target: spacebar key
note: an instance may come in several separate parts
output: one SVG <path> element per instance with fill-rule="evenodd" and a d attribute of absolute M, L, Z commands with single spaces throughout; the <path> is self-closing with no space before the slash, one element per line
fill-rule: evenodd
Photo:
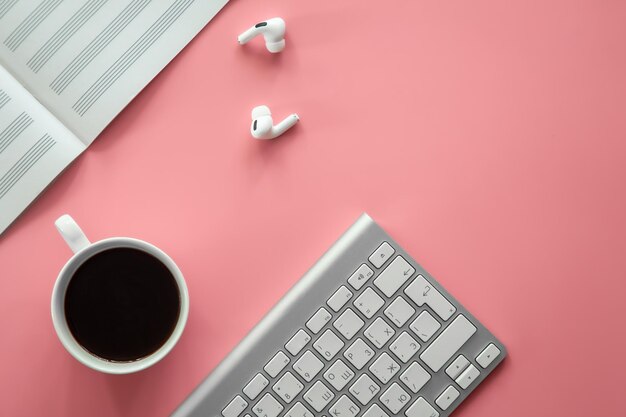
<path fill-rule="evenodd" d="M 430 367 L 434 372 L 438 372 L 447 361 L 465 344 L 476 331 L 476 327 L 463 315 L 459 315 L 454 320 L 441 334 L 420 356 L 424 363 Z"/>

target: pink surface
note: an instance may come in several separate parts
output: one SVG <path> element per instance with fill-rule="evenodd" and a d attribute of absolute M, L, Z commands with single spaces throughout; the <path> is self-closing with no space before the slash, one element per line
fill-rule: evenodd
<path fill-rule="evenodd" d="M 115 121 L 74 165 L 0 238 L 0 325 L 4 334 L 0 346 L 0 416 L 167 416 L 360 214 L 366 210 L 508 346 L 510 358 L 458 411 L 454 416 L 624 416 L 626 285 L 626 116 L 626 3 L 622 1 L 417 1 L 387 2 L 354 0 L 332 1 L 233 1 Z M 176 260 L 186 277 L 191 295 L 190 322 L 179 344 L 165 360 L 143 373 L 123 377 L 99 374 L 80 365 L 60 346 L 51 324 L 49 302 L 56 275 L 71 254 L 53 227 L 53 220 L 67 211 L 79 222 L 92 240 L 119 235 L 141 238 L 160 246 Z M 280 14 L 288 23 L 287 47 L 281 55 L 269 56 L 258 39 L 246 48 L 236 46 L 236 35 L 256 20 Z M 287 136 L 275 142 L 255 142 L 248 135 L 250 111 L 257 104 L 269 104 L 277 118 L 298 111 L 303 121 Z"/>

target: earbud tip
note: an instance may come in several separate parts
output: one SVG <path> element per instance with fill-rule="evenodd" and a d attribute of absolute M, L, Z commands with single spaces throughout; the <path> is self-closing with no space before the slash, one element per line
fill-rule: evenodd
<path fill-rule="evenodd" d="M 267 116 L 272 114 L 268 106 L 262 105 L 261 106 L 257 106 L 253 108 L 252 113 L 252 118 L 253 120 L 263 116 Z"/>
<path fill-rule="evenodd" d="M 277 53 L 282 51 L 285 47 L 285 40 L 283 39 L 277 42 L 267 43 L 266 45 L 268 50 L 272 53 Z"/>

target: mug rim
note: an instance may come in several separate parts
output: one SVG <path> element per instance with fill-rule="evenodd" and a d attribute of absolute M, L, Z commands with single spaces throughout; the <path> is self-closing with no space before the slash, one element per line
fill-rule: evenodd
<path fill-rule="evenodd" d="M 90 244 L 74 254 L 65 264 L 59 273 L 54 285 L 51 301 L 51 312 L 53 324 L 58 337 L 64 347 L 73 357 L 86 366 L 97 371 L 112 374 L 126 374 L 140 371 L 154 365 L 166 356 L 177 343 L 181 336 L 187 322 L 189 309 L 189 296 L 187 287 L 182 273 L 172 258 L 159 248 L 143 240 L 126 237 L 111 237 Z M 166 266 L 173 276 L 178 288 L 180 299 L 180 307 L 179 316 L 173 331 L 161 347 L 149 355 L 133 361 L 123 362 L 110 361 L 96 355 L 85 348 L 75 339 L 68 326 L 64 307 L 66 290 L 77 269 L 85 262 L 97 254 L 112 248 L 131 248 L 140 250 L 155 257 Z"/>

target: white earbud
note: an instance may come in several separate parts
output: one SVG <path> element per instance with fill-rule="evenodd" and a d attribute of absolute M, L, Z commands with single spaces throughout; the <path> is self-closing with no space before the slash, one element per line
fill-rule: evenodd
<path fill-rule="evenodd" d="M 295 113 L 288 116 L 274 127 L 270 109 L 265 105 L 255 107 L 252 111 L 252 116 L 251 135 L 257 139 L 272 139 L 281 135 L 296 124 L 299 120 L 299 116 Z"/>
<path fill-rule="evenodd" d="M 255 37 L 261 34 L 263 35 L 266 43 L 266 48 L 273 53 L 277 53 L 283 50 L 285 46 L 285 41 L 284 37 L 285 33 L 285 23 L 283 19 L 279 17 L 277 17 L 258 23 L 237 37 L 239 44 L 245 44 Z"/>

